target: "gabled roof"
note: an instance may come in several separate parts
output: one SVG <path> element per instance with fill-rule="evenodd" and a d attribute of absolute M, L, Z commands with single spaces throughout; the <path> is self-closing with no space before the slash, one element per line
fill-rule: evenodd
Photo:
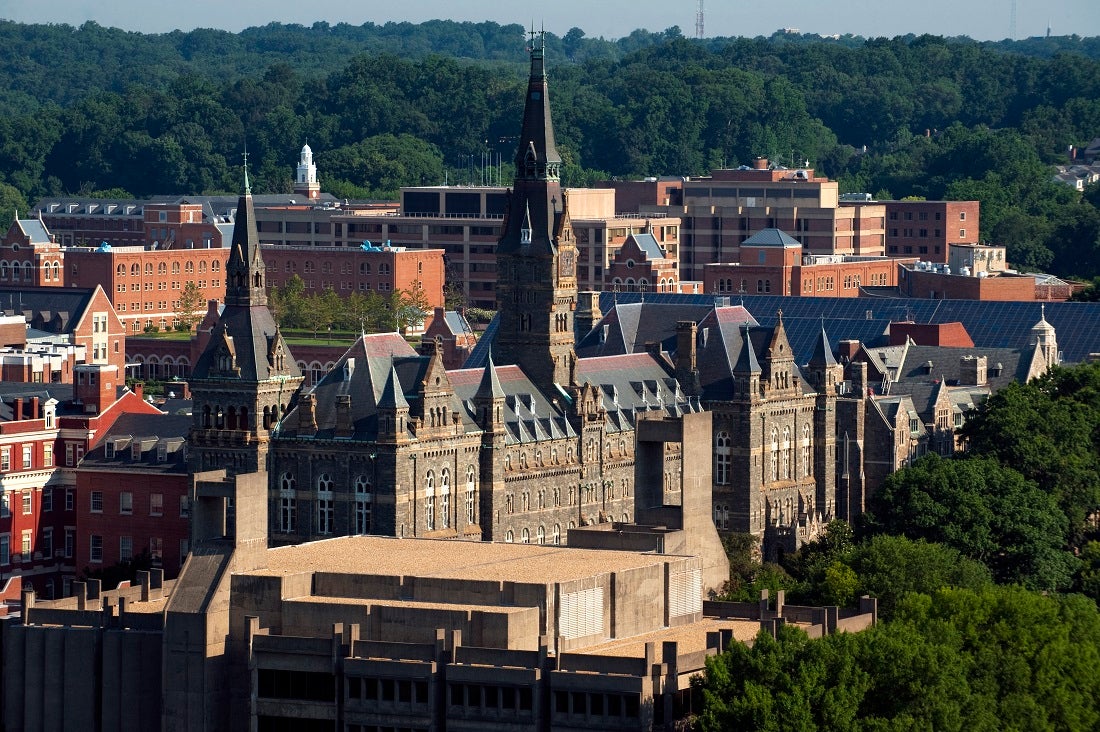
<path fill-rule="evenodd" d="M 52 242 L 48 231 L 45 226 L 39 219 L 32 218 L 30 219 L 17 219 L 15 223 L 19 228 L 25 237 L 26 236 L 31 244 L 47 244 Z"/>
<path fill-rule="evenodd" d="M 89 289 L 51 287 L 34 287 L 10 288 L 0 287 L 0 312 L 11 315 L 22 314 L 35 329 L 55 333 L 68 333 L 79 323 L 92 300 L 95 294 L 95 288 Z"/>
<path fill-rule="evenodd" d="M 641 252 L 650 260 L 660 260 L 666 258 L 666 253 L 661 247 L 656 238 L 652 233 L 632 233 L 627 237 L 627 241 L 633 240 L 636 244 Z"/>
<path fill-rule="evenodd" d="M 745 247 L 766 247 L 789 248 L 798 248 L 802 246 L 798 241 L 782 231 L 776 228 L 765 228 L 743 241 L 740 246 Z"/>

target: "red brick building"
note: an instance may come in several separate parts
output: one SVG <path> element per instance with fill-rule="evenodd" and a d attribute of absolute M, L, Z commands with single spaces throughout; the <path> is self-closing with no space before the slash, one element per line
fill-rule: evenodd
<path fill-rule="evenodd" d="M 910 263 L 902 266 L 899 276 L 898 289 L 901 296 L 940 299 L 1015 301 L 1032 301 L 1038 299 L 1035 275 L 1008 273 L 1002 273 L 992 276 L 965 275 L 952 271 L 947 267 L 930 263 Z"/>
<path fill-rule="evenodd" d="M 15 219 L 0 242 L 0 286 L 63 286 L 63 258 L 60 247 L 55 243 L 43 223 L 37 219 Z"/>
<path fill-rule="evenodd" d="M 420 352 L 428 356 L 434 353 L 436 340 L 442 343 L 442 359 L 446 369 L 460 369 L 472 352 L 478 341 L 469 323 L 461 313 L 456 311 L 447 311 L 442 307 L 436 307 L 422 337 Z"/>
<path fill-rule="evenodd" d="M 74 563 L 78 572 L 99 569 L 140 557 L 147 552 L 153 566 L 163 568 L 166 579 L 177 576 L 188 549 L 190 507 L 188 501 L 189 479 L 186 464 L 186 435 L 191 423 L 190 416 L 159 414 L 127 414 L 119 417 L 109 429 L 102 431 L 97 443 L 85 456 L 76 469 L 76 529 L 79 540 L 75 548 Z"/>
<path fill-rule="evenodd" d="M 179 312 L 181 295 L 188 283 L 194 283 L 202 293 L 201 306 L 205 307 L 206 300 L 219 298 L 224 290 L 223 272 L 228 256 L 227 249 L 148 249 L 144 247 L 122 247 L 102 246 L 94 249 L 70 248 L 64 252 L 69 287 L 89 287 L 101 285 L 128 332 L 137 333 L 153 328 L 164 330 L 174 326 Z"/>
<path fill-rule="evenodd" d="M 613 257 L 607 271 L 607 278 L 614 290 L 623 291 L 679 292 L 679 268 L 676 260 L 667 256 L 667 252 L 658 242 L 651 230 L 644 233 L 630 233 Z"/>
<path fill-rule="evenodd" d="M 882 202 L 886 209 L 886 255 L 896 257 L 915 257 L 921 260 L 947 264 L 950 244 L 977 244 L 980 239 L 980 205 L 978 201 L 939 201 L 903 200 Z"/>
<path fill-rule="evenodd" d="M 366 293 L 372 291 L 384 295 L 397 291 L 423 291 L 430 308 L 442 306 L 444 301 L 443 290 L 445 272 L 442 249 L 410 249 L 395 246 L 317 247 L 302 249 L 279 246 L 262 246 L 262 255 L 267 267 L 267 282 L 269 287 L 281 286 L 297 274 L 305 284 L 307 295 L 330 289 L 345 297 L 354 292 Z"/>
<path fill-rule="evenodd" d="M 777 229 L 766 229 L 742 242 L 739 248 L 739 263 L 711 264 L 704 267 L 703 291 L 719 294 L 764 294 L 797 296 L 858 297 L 863 286 L 894 286 L 897 282 L 898 260 L 884 257 L 825 255 L 804 255 L 800 242 Z"/>
<path fill-rule="evenodd" d="M 92 364 L 112 364 L 123 373 L 126 362 L 126 334 L 122 324 L 103 288 L 95 285 L 87 289 L 44 287 L 0 288 L 0 312 L 16 316 L 21 314 L 27 327 L 39 332 L 37 339 L 55 345 L 70 345 L 84 349 L 84 362 Z"/>
<path fill-rule="evenodd" d="M 28 384 L 0 382 L 0 601 L 17 601 L 22 585 L 33 586 L 38 593 L 55 597 L 66 593 L 74 575 L 74 559 L 79 539 L 76 522 L 77 495 L 74 470 L 100 433 L 126 413 L 159 414 L 159 410 L 143 400 L 140 386 L 133 392 L 122 386 L 121 370 L 110 364 L 76 365 L 74 384 Z"/>

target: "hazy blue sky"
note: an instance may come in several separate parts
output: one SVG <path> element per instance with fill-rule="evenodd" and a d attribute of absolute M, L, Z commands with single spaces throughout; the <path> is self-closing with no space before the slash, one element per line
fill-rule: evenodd
<path fill-rule="evenodd" d="M 406 20 L 414 22 L 435 18 L 544 25 L 546 29 L 560 35 L 575 25 L 591 36 L 620 37 L 639 27 L 658 32 L 676 24 L 688 36 L 694 36 L 697 0 L 495 0 L 324 0 L 315 3 L 298 0 L 195 0 L 168 2 L 161 0 L 0 0 L 0 18 L 25 22 L 80 24 L 91 18 L 102 25 L 146 32 L 212 27 L 235 31 L 273 21 L 309 25 L 320 20 L 355 24 Z M 706 0 L 705 25 L 706 36 L 768 35 L 780 28 L 789 27 L 820 34 L 847 33 L 868 36 L 894 36 L 911 32 L 944 35 L 967 35 L 978 40 L 1009 38 L 1013 0 L 759 0 L 753 3 L 734 0 Z M 1016 0 L 1016 38 L 1044 34 L 1049 21 L 1055 35 L 1100 36 L 1100 0 Z"/>

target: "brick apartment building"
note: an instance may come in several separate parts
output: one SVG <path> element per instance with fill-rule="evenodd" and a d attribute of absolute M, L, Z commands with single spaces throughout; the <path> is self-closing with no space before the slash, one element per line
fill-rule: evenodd
<path fill-rule="evenodd" d="M 980 205 L 978 201 L 937 201 L 903 200 L 882 202 L 886 210 L 886 255 L 894 257 L 915 257 L 921 260 L 937 263 L 948 263 L 949 245 L 958 244 L 978 245 L 980 239 Z"/>
<path fill-rule="evenodd" d="M 96 445 L 86 453 L 76 469 L 76 529 L 79 540 L 72 556 L 76 571 L 95 570 L 140 557 L 146 552 L 153 566 L 161 568 L 167 577 L 176 578 L 189 549 L 189 479 L 186 463 L 186 435 L 192 419 L 186 415 L 152 414 L 124 414 L 102 433 Z"/>
<path fill-rule="evenodd" d="M 120 370 L 110 364 L 85 364 L 76 366 L 74 384 L 46 384 L 5 382 L 0 385 L 0 599 L 10 602 L 18 597 L 20 585 L 30 587 L 43 596 L 67 595 L 74 576 L 78 537 L 76 468 L 102 431 L 108 429 L 120 415 L 128 413 L 159 414 L 157 409 L 143 400 L 141 393 L 124 388 Z"/>

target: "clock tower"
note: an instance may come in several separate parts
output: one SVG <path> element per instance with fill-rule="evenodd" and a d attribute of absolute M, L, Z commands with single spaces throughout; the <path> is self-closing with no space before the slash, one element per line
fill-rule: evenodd
<path fill-rule="evenodd" d="M 515 158 L 516 173 L 497 251 L 498 273 L 497 298 L 499 324 L 494 343 L 494 356 L 500 364 L 518 364 L 548 398 L 559 388 L 570 387 L 575 362 L 573 321 L 577 300 L 577 251 L 560 177 L 561 159 L 555 145 L 544 62 L 545 46 L 543 34 L 532 34 L 530 73 L 521 132 Z"/>

